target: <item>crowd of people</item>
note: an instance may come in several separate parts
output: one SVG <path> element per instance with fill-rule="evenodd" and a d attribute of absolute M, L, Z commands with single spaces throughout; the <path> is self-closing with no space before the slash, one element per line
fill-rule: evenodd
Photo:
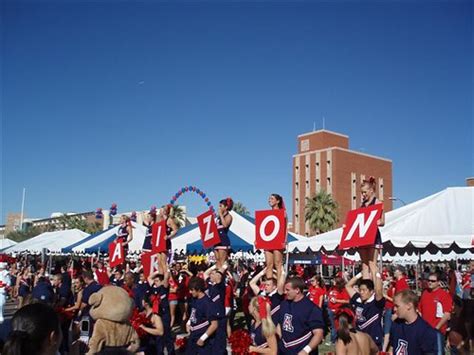
<path fill-rule="evenodd" d="M 296 265 L 287 270 L 283 262 L 285 239 L 281 239 L 274 247 L 264 250 L 265 262 L 261 264 L 248 260 L 231 260 L 229 232 L 232 221 L 233 202 L 230 197 L 220 201 L 215 221 L 220 243 L 214 245 L 215 265 L 205 262 L 190 262 L 190 258 L 172 258 L 172 239 L 179 229 L 173 218 L 172 205 L 163 206 L 159 214 L 152 210 L 143 223 L 148 231 L 143 244 L 143 251 L 152 253 L 158 240 L 153 231 L 159 222 L 166 230 L 166 251 L 157 251 L 157 268 L 150 271 L 139 261 L 128 260 L 113 269 L 104 259 L 57 258 L 55 265 L 49 265 L 50 274 L 37 259 L 30 257 L 19 258 L 8 266 L 11 279 L 10 297 L 18 299 L 18 310 L 12 319 L 12 333 L 4 345 L 2 354 L 52 354 L 109 353 L 168 354 L 185 353 L 189 355 L 211 354 L 277 354 L 300 355 L 317 354 L 321 343 L 334 347 L 336 354 L 351 354 L 364 355 L 388 352 L 396 355 L 441 354 L 448 348 L 451 354 L 467 354 L 472 344 L 473 323 L 468 315 L 473 314 L 471 269 L 463 275 L 455 267 L 449 271 L 425 269 L 420 284 L 407 281 L 411 272 L 400 266 L 379 270 L 377 264 L 382 239 L 378 227 L 374 245 L 357 248 L 362 260 L 358 271 L 336 270 L 331 276 L 319 274 L 315 267 Z M 91 342 L 94 337 L 94 317 L 91 306 L 101 302 L 96 295 L 113 287 L 122 293 L 135 310 L 127 321 L 133 326 L 139 341 L 120 346 L 101 345 L 98 353 L 92 350 Z M 128 216 L 122 216 L 118 228 L 116 241 L 127 256 L 128 245 L 133 239 L 133 229 Z M 362 183 L 363 208 L 379 204 L 375 191 L 375 181 L 372 177 Z M 267 202 L 276 215 L 285 216 L 283 235 L 286 239 L 286 213 L 283 197 L 272 193 Z M 113 345 L 115 333 L 111 332 L 105 335 Z M 384 226 L 383 212 L 376 226 Z M 421 296 L 414 291 L 421 287 Z"/>
<path fill-rule="evenodd" d="M 228 340 L 236 329 L 245 328 L 251 336 L 248 352 L 275 354 L 314 354 L 322 342 L 334 345 L 336 354 L 374 354 L 380 351 L 389 351 L 395 354 L 440 354 L 447 346 L 453 354 L 468 354 L 472 332 L 472 322 L 467 315 L 472 314 L 470 271 L 461 276 L 462 293 L 460 298 L 458 287 L 451 288 L 452 277 L 458 278 L 455 272 L 440 270 L 423 273 L 425 288 L 419 297 L 409 286 L 405 268 L 401 266 L 371 270 L 369 279 L 364 279 L 361 272 L 352 277 L 350 272 L 336 269 L 330 277 L 322 277 L 315 267 L 295 265 L 286 274 L 284 269 L 269 278 L 266 266 L 245 260 L 228 261 L 220 269 L 205 262 L 199 264 L 179 259 L 163 273 L 154 273 L 146 277 L 139 262 L 129 262 L 123 267 L 109 268 L 106 262 L 97 259 L 91 266 L 89 258 L 59 259 L 48 274 L 39 259 L 30 256 L 18 259 L 8 266 L 12 286 L 9 290 L 10 297 L 18 300 L 18 309 L 12 322 L 13 332 L 5 344 L 4 353 L 11 353 L 23 340 L 25 348 L 32 345 L 31 339 L 48 339 L 48 343 L 34 345 L 50 349 L 53 342 L 60 353 L 87 352 L 87 338 L 91 336 L 93 320 L 88 316 L 89 300 L 92 294 L 107 286 L 112 285 L 125 289 L 132 299 L 136 309 L 149 319 L 149 323 L 140 325 L 148 335 L 141 338 L 140 354 L 173 354 L 184 351 L 188 354 L 203 354 L 207 352 L 226 354 L 230 348 Z M 44 337 L 45 328 L 35 328 L 34 317 L 43 318 L 51 309 L 58 320 L 58 330 L 51 324 L 49 337 Z M 176 349 L 176 337 L 187 338 L 186 348 Z M 92 324 L 85 335 L 80 324 L 86 320 Z M 41 308 L 37 303 L 51 307 Z M 48 323 L 54 318 L 49 314 Z"/>

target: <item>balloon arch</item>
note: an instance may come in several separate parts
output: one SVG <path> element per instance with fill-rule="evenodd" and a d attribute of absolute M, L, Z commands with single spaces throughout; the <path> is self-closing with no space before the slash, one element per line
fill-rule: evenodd
<path fill-rule="evenodd" d="M 193 192 L 195 193 L 202 198 L 212 212 L 216 212 L 210 200 L 203 191 L 198 188 L 195 186 L 185 186 L 178 190 L 172 197 L 170 201 L 170 205 L 174 205 L 179 198 L 185 193 L 189 192 Z"/>

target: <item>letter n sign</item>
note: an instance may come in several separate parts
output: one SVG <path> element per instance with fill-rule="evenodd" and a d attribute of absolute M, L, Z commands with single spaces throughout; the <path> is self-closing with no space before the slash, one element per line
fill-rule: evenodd
<path fill-rule="evenodd" d="M 158 271 L 159 270 L 158 261 L 158 253 L 150 252 L 143 252 L 141 256 L 141 261 L 143 268 L 144 276 L 147 278 L 150 274 Z"/>
<path fill-rule="evenodd" d="M 109 245 L 109 264 L 111 268 L 120 265 L 124 262 L 124 250 L 122 244 L 122 243 L 113 241 Z"/>
<path fill-rule="evenodd" d="M 273 250 L 280 250 L 285 249 L 286 234 L 285 217 L 285 210 L 280 209 L 278 210 L 272 210 L 256 211 L 255 218 L 256 236 L 255 243 L 256 249 Z"/>
<path fill-rule="evenodd" d="M 202 214 L 197 217 L 199 227 L 202 241 L 204 248 L 208 249 L 212 247 L 221 242 L 216 224 L 214 218 L 214 213 L 210 210 Z"/>
<path fill-rule="evenodd" d="M 381 203 L 375 205 L 350 211 L 348 212 L 341 240 L 339 245 L 339 249 L 346 249 L 374 245 L 377 231 L 377 222 L 381 217 L 383 209 L 383 204 Z"/>

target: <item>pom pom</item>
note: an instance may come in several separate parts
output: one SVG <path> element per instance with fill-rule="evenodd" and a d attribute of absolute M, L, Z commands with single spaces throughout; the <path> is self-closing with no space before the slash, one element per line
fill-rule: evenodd
<path fill-rule="evenodd" d="M 233 332 L 229 338 L 229 342 L 231 345 L 232 355 L 245 355 L 256 354 L 249 352 L 249 348 L 252 344 L 252 340 L 250 334 L 246 331 L 241 329 Z"/>
<path fill-rule="evenodd" d="M 149 321 L 144 314 L 141 313 L 135 308 L 130 319 L 130 323 L 131 325 L 137 333 L 140 338 L 142 338 L 148 334 L 139 326 L 142 325 L 149 326 Z"/>

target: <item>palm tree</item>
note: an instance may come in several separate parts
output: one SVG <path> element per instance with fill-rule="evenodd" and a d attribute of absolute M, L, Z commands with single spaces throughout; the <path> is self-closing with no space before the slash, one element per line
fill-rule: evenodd
<path fill-rule="evenodd" d="M 333 229 L 338 221 L 338 204 L 333 200 L 332 195 L 323 190 L 321 191 L 310 198 L 306 198 L 305 215 L 305 222 L 309 222 L 310 229 L 317 234 L 323 233 Z"/>
<path fill-rule="evenodd" d="M 233 207 L 233 211 L 234 211 L 240 214 L 240 215 L 249 216 L 250 214 L 249 210 L 240 202 L 236 202 Z"/>
<path fill-rule="evenodd" d="M 185 224 L 184 212 L 183 208 L 177 205 L 172 205 L 172 211 L 173 209 L 172 215 L 173 220 L 179 229 L 180 228 Z"/>

